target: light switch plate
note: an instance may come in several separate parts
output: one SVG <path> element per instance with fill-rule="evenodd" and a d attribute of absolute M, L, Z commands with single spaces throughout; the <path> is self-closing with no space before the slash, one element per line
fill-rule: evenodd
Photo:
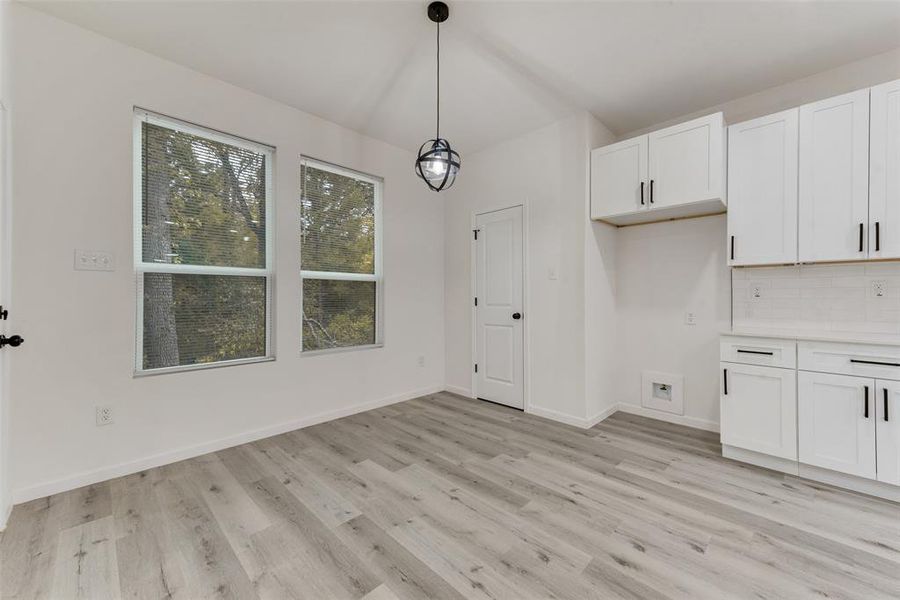
<path fill-rule="evenodd" d="M 116 266 L 113 253 L 98 251 L 92 251 L 76 249 L 74 253 L 74 266 L 75 270 L 101 271 L 114 271 Z"/>

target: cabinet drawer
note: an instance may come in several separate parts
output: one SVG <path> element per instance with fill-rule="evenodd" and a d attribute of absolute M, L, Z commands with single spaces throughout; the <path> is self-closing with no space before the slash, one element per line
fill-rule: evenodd
<path fill-rule="evenodd" d="M 773 338 L 737 337 L 728 336 L 720 339 L 720 360 L 727 362 L 787 368 L 794 368 L 796 364 L 796 341 Z"/>
<path fill-rule="evenodd" d="M 894 346 L 843 344 L 820 342 L 800 342 L 798 348 L 798 366 L 800 370 L 831 373 L 892 380 L 900 380 L 900 347 Z"/>

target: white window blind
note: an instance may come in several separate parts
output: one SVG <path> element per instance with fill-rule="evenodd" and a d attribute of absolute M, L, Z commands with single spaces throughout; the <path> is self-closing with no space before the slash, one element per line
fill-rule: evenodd
<path fill-rule="evenodd" d="M 381 344 L 381 309 L 382 285 L 380 251 L 380 216 L 382 181 L 378 178 L 310 159 L 303 159 L 301 163 L 301 202 L 302 347 L 305 352 Z"/>
<path fill-rule="evenodd" d="M 272 148 L 143 111 L 135 110 L 135 258 L 137 281 L 137 337 L 135 368 L 137 373 L 160 372 L 270 358 L 272 262 L 270 227 Z"/>

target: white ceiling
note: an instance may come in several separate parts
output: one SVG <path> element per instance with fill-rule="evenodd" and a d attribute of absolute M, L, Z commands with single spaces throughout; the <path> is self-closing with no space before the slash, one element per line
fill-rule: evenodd
<path fill-rule="evenodd" d="M 470 152 L 549 123 L 579 108 L 588 110 L 619 135 L 900 46 L 900 2 L 664 3 L 630 2 L 490 2 L 450 0 L 451 18 L 442 28 L 442 133 L 462 152 Z M 123 1 L 27 2 L 31 6 L 123 42 L 367 134 L 413 150 L 434 132 L 434 25 L 425 17 L 425 1 L 301 2 L 181 2 Z"/>

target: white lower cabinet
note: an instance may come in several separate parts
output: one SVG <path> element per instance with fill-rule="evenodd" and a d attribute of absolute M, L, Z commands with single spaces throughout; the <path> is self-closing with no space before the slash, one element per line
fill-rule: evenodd
<path fill-rule="evenodd" d="M 877 380 L 875 387 L 876 391 L 875 404 L 877 452 L 877 479 L 882 482 L 895 485 L 900 485 L 900 382 Z"/>
<path fill-rule="evenodd" d="M 797 416 L 796 371 L 791 369 L 731 363 L 722 363 L 723 369 L 721 404 L 720 408 L 722 417 L 721 438 L 723 444 L 791 460 L 797 460 Z"/>
<path fill-rule="evenodd" d="M 871 479 L 876 479 L 876 413 L 873 400 L 876 384 L 874 379 L 842 375 L 801 371 L 798 375 L 799 459 L 801 463 Z"/>

